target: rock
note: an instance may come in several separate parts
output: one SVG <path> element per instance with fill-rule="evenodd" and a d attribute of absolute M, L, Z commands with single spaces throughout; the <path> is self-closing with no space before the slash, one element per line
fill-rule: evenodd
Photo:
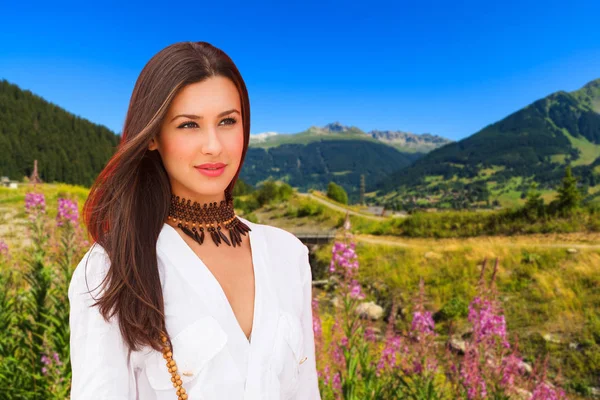
<path fill-rule="evenodd" d="M 527 374 L 531 374 L 532 372 L 532 366 L 529 364 L 523 361 L 520 361 L 519 363 L 519 367 L 521 367 Z"/>
<path fill-rule="evenodd" d="M 372 320 L 378 320 L 382 318 L 384 311 L 382 307 L 378 305 L 371 301 L 372 302 L 364 302 L 358 305 L 356 309 L 356 313 L 362 318 L 368 318 Z"/>
<path fill-rule="evenodd" d="M 551 343 L 560 344 L 562 343 L 560 336 L 551 333 L 547 333 L 543 335 L 544 340 Z"/>
<path fill-rule="evenodd" d="M 569 349 L 573 350 L 577 350 L 579 348 L 579 344 L 574 342 L 570 342 L 572 343 L 569 343 Z"/>
<path fill-rule="evenodd" d="M 331 299 L 331 304 L 336 308 L 341 306 L 341 301 L 339 297 L 337 296 L 336 296 Z"/>
<path fill-rule="evenodd" d="M 452 336 L 449 341 L 449 345 L 452 350 L 456 351 L 460 354 L 464 354 L 464 353 L 466 349 L 466 344 L 465 340 L 455 336 Z"/>
<path fill-rule="evenodd" d="M 573 254 L 577 253 L 578 251 L 577 249 L 573 248 L 568 248 L 567 251 L 568 253 Z"/>

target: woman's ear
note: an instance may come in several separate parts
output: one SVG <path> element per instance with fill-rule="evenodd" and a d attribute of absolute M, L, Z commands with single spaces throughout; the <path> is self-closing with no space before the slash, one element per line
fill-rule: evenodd
<path fill-rule="evenodd" d="M 152 151 L 152 150 L 156 150 L 158 147 L 157 142 L 154 137 L 150 140 L 150 144 L 148 145 L 148 149 Z"/>

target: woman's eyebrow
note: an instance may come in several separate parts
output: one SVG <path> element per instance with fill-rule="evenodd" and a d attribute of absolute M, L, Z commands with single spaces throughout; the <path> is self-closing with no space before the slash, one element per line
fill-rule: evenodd
<path fill-rule="evenodd" d="M 178 115 L 177 115 L 171 119 L 171 122 L 177 118 L 182 117 L 193 119 L 203 119 L 203 116 L 199 116 L 194 114 L 180 114 Z M 226 111 L 225 111 L 218 114 L 217 117 L 221 117 L 225 115 L 229 114 L 233 112 L 237 112 L 239 114 L 241 113 L 236 109 L 231 109 Z"/>

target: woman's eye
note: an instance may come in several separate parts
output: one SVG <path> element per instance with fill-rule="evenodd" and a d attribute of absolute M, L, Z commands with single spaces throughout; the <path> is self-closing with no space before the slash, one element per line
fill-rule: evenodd
<path fill-rule="evenodd" d="M 195 124 L 195 122 L 191 121 L 189 121 L 179 126 L 178 128 L 183 128 L 188 125 L 191 124 Z"/>
<path fill-rule="evenodd" d="M 228 117 L 221 121 L 229 121 L 229 123 L 225 125 L 234 125 L 237 121 L 238 120 L 232 117 Z M 192 121 L 188 121 L 179 126 L 178 128 L 187 128 L 185 127 L 191 124 L 197 125 L 196 123 Z"/>
<path fill-rule="evenodd" d="M 227 117 L 229 118 L 226 118 L 222 121 L 232 121 L 227 125 L 232 125 L 236 123 L 237 121 L 236 119 L 232 117 Z"/>

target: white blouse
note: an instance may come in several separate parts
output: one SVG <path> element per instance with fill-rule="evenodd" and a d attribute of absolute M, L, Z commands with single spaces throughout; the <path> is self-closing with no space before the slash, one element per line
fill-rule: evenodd
<path fill-rule="evenodd" d="M 277 227 L 254 223 L 238 216 L 251 229 L 242 240 L 250 240 L 255 277 L 255 301 L 251 340 L 247 338 L 239 324 L 219 282 L 174 228 L 164 223 L 157 242 L 158 263 L 165 308 L 166 327 L 172 339 L 173 356 L 189 400 L 278 400 L 282 399 L 320 400 L 316 367 L 312 313 L 312 276 L 308 258 L 308 248 L 293 234 Z M 69 288 L 70 316 L 70 349 L 72 369 L 71 400 L 176 400 L 177 396 L 162 354 L 148 346 L 127 356 L 127 350 L 115 318 L 106 323 L 96 307 L 90 307 L 101 294 L 99 285 L 111 264 L 105 251 L 98 243 L 93 244 L 75 269 Z"/>

